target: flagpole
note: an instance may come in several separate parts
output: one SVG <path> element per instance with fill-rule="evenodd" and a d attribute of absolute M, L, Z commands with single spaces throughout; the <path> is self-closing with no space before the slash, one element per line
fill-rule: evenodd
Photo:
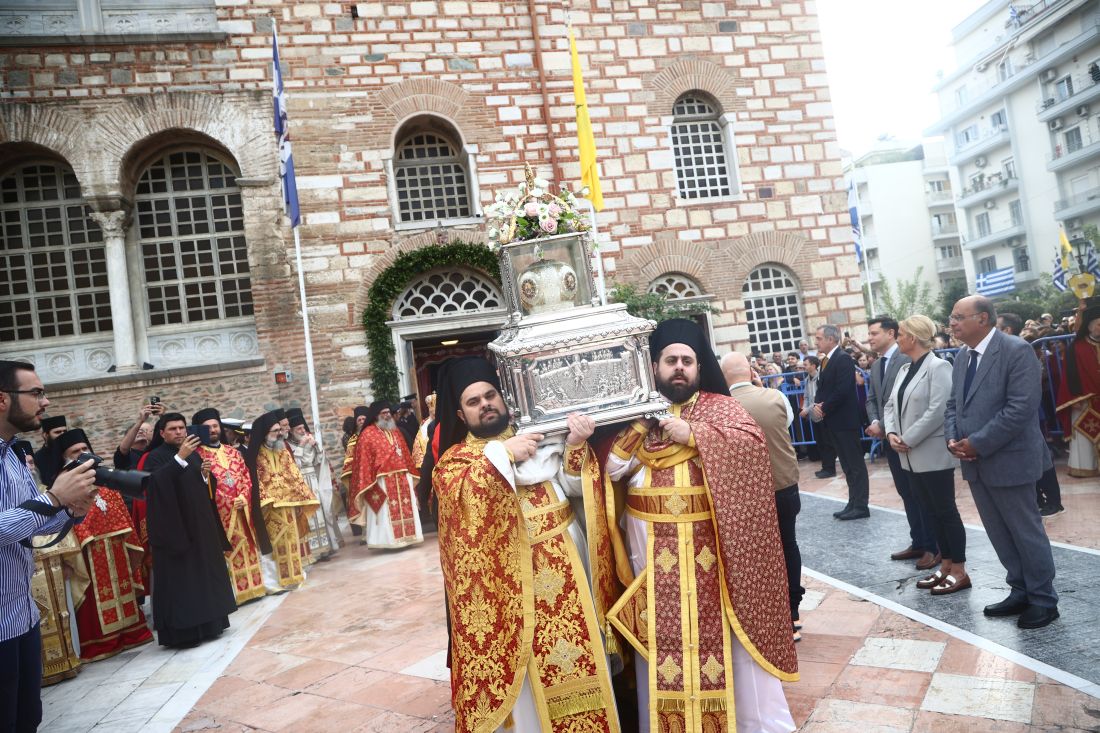
<path fill-rule="evenodd" d="M 868 260 L 866 247 L 863 244 L 863 232 L 862 219 L 859 213 L 860 208 L 858 188 L 855 179 L 855 168 L 853 165 L 853 178 L 851 184 L 856 203 L 856 214 L 859 225 L 859 235 L 860 241 L 856 242 L 857 254 L 859 255 L 857 261 L 861 274 L 861 281 L 866 275 L 866 284 L 868 296 L 868 302 L 871 312 L 868 316 L 873 317 L 876 315 L 876 311 L 869 269 L 866 265 Z"/>
<path fill-rule="evenodd" d="M 319 409 L 319 401 L 307 305 L 299 228 L 292 219 L 291 223 L 295 246 L 295 252 L 304 340 L 307 372 L 307 379 L 311 404 L 311 414 L 315 436 L 322 436 Z M 279 85 L 281 78 L 281 70 L 277 68 L 279 60 L 276 54 L 273 58 L 273 87 L 276 100 L 280 94 Z M 281 174 L 280 180 L 283 191 L 283 211 L 287 213 L 287 197 L 286 192 L 287 182 Z M 274 45 L 277 50 L 277 22 L 272 16 L 272 26 Z"/>

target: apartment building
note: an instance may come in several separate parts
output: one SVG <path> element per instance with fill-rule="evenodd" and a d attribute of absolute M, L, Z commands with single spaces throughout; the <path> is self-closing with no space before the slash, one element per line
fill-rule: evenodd
<path fill-rule="evenodd" d="M 881 311 L 883 282 L 888 280 L 893 287 L 900 280 L 911 280 L 919 271 L 921 279 L 930 285 L 934 296 L 942 292 L 950 281 L 965 278 L 958 223 L 956 219 L 954 189 L 942 142 L 930 141 L 922 145 L 885 145 L 846 164 L 846 180 L 856 187 L 865 259 L 863 267 L 865 282 L 870 284 L 872 309 Z"/>
<path fill-rule="evenodd" d="M 941 117 L 925 134 L 944 136 L 953 177 L 961 184 L 955 199 L 967 279 L 973 288 L 977 274 L 1013 266 L 1017 289 L 1029 287 L 1051 271 L 1061 225 L 1071 239 L 1079 237 L 1085 225 L 1100 223 L 1100 4 L 1095 0 L 1044 0 L 1028 5 L 1001 0 L 991 0 L 952 30 L 957 67 L 934 87 L 940 101 Z"/>

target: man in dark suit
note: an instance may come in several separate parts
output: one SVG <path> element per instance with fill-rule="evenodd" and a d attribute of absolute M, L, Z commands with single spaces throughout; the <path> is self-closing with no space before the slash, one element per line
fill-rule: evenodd
<path fill-rule="evenodd" d="M 932 523 L 910 485 L 898 455 L 885 439 L 883 420 L 885 405 L 892 395 L 896 377 L 903 365 L 911 362 L 910 358 L 899 351 L 897 343 L 898 321 L 888 316 L 878 316 L 868 322 L 868 343 L 880 357 L 871 367 L 867 390 L 866 411 L 870 423 L 864 432 L 870 437 L 880 440 L 897 491 L 902 499 L 910 531 L 911 542 L 907 548 L 891 554 L 891 560 L 917 560 L 917 569 L 929 569 L 937 563 L 937 544 Z"/>
<path fill-rule="evenodd" d="M 950 452 L 960 459 L 963 478 L 968 481 L 987 535 L 1007 573 L 1010 595 L 1002 601 L 984 608 L 986 617 L 1019 615 L 1017 625 L 1022 628 L 1042 628 L 1058 617 L 1058 597 L 1053 586 L 1055 570 L 1050 546 L 1035 499 L 1035 484 L 1042 474 L 1045 444 L 1035 416 L 1041 399 L 1041 376 L 1039 363 L 1027 342 L 997 330 L 994 304 L 983 296 L 970 296 L 957 301 L 949 319 L 954 336 L 965 345 L 955 357 L 952 391 L 945 412 L 945 434 Z"/>
<path fill-rule="evenodd" d="M 842 521 L 869 517 L 868 501 L 869 489 L 868 477 L 861 440 L 861 413 L 856 392 L 854 360 L 839 345 L 841 334 L 836 326 L 828 324 L 817 328 L 814 339 L 818 352 L 822 357 L 822 366 L 813 410 L 815 415 L 822 419 L 822 425 L 829 435 L 844 472 L 849 492 L 848 506 L 833 515 Z"/>

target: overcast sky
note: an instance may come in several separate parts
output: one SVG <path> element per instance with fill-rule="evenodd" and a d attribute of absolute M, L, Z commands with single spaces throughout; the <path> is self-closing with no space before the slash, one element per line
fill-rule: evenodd
<path fill-rule="evenodd" d="M 842 147 L 857 156 L 871 149 L 880 135 L 889 134 L 901 140 L 919 142 L 923 129 L 939 118 L 938 104 L 932 90 L 937 70 L 952 71 L 955 67 L 954 55 L 950 47 L 950 30 L 987 0 L 817 0 L 839 142 Z"/>

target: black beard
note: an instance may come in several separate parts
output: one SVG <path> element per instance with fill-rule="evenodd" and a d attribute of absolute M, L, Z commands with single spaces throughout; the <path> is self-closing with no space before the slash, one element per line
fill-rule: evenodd
<path fill-rule="evenodd" d="M 487 422 L 483 420 L 478 426 L 469 426 L 469 430 L 476 438 L 486 439 L 494 437 L 505 431 L 509 424 L 509 415 L 505 412 Z"/>
<path fill-rule="evenodd" d="M 699 390 L 700 384 L 700 377 L 697 377 L 694 382 L 690 382 L 682 384 L 673 384 L 669 381 L 664 381 L 656 377 L 656 385 L 659 392 L 674 404 L 681 404 L 687 401 Z"/>
<path fill-rule="evenodd" d="M 13 402 L 8 415 L 8 422 L 16 428 L 19 433 L 37 431 L 41 426 L 41 421 L 35 412 L 26 412 L 22 408 L 18 407 L 16 402 Z M 51 443 L 51 439 L 47 438 L 45 442 L 47 446 Z"/>

